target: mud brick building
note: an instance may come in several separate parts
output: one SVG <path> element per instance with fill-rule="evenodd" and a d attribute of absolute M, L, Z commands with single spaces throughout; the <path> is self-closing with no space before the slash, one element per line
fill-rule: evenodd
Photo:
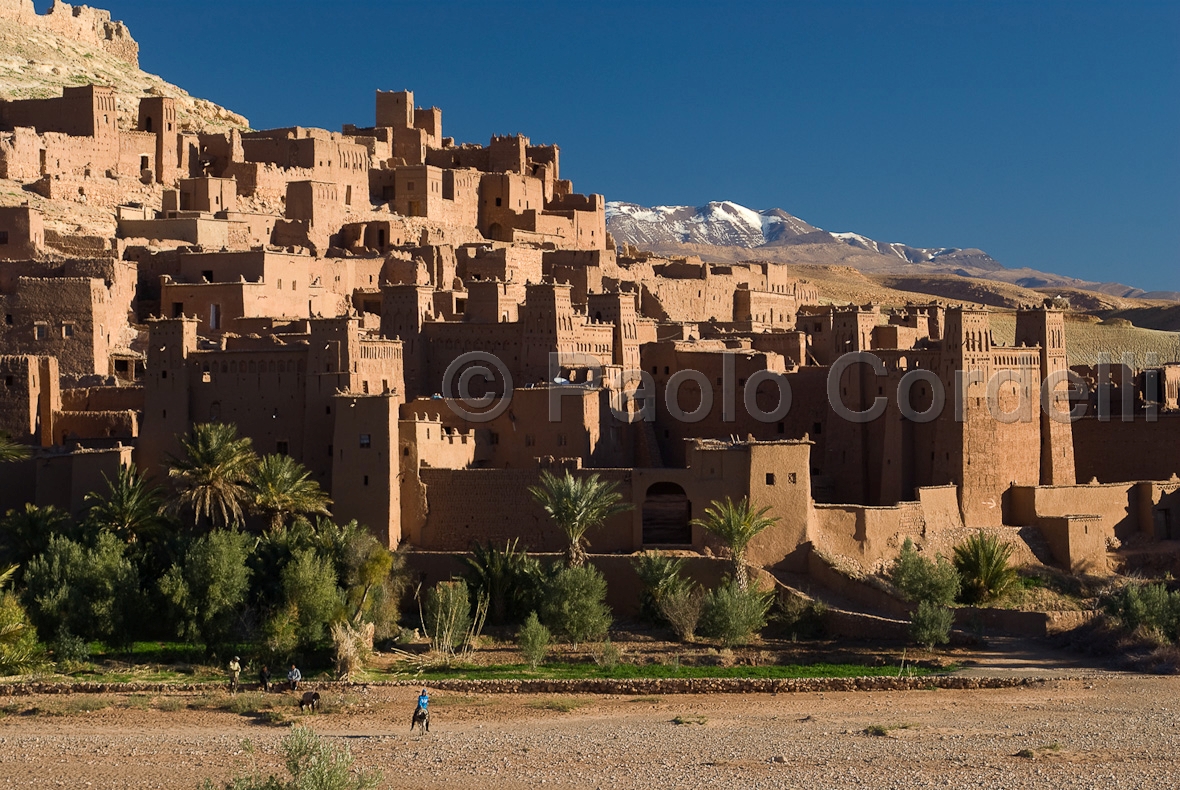
<path fill-rule="evenodd" d="M 360 520 L 389 545 L 461 553 L 477 542 L 518 538 L 535 550 L 560 548 L 557 536 L 526 492 L 543 469 L 595 472 L 617 483 L 632 508 L 589 536 L 595 551 L 628 553 L 650 547 L 716 548 L 690 521 L 715 499 L 746 496 L 781 519 L 750 547 L 753 562 L 806 572 L 814 547 L 874 567 L 889 560 L 907 536 L 927 546 L 966 528 L 986 528 L 1022 541 L 1020 529 L 1038 529 L 1059 565 L 1103 569 L 1108 544 L 1180 536 L 1179 467 L 1176 369 L 1126 372 L 1121 386 L 1138 388 L 1130 420 L 1061 419 L 1088 395 L 1069 383 L 1063 311 L 1046 304 L 1016 310 L 1014 343 L 997 343 L 987 309 L 943 304 L 834 305 L 784 265 L 667 258 L 615 245 L 605 229 L 603 196 L 577 193 L 560 172 L 560 150 L 519 135 L 493 135 L 484 146 L 444 137 L 441 109 L 417 107 L 411 91 L 376 92 L 372 123 L 248 131 L 181 130 L 172 99 L 143 97 L 131 128 L 120 128 L 111 87 L 69 87 L 57 98 L 0 102 L 0 176 L 51 201 L 107 210 L 113 234 L 92 236 L 52 227 L 28 204 L 0 208 L 0 430 L 42 449 L 40 459 L 13 468 L 37 498 L 38 482 L 75 492 L 100 471 L 131 460 L 156 477 L 195 422 L 230 421 L 263 453 L 286 453 L 304 464 L 333 498 L 335 518 Z M 57 4 L 45 24 L 70 24 L 133 59 L 129 36 L 106 16 Z M 468 412 L 459 381 L 482 365 L 496 368 L 471 395 L 505 407 L 488 417 Z M 0 14 L 32 15 L 31 3 L 8 0 Z"/>

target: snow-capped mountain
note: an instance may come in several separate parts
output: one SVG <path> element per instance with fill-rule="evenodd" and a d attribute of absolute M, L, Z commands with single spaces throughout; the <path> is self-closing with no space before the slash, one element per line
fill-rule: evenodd
<path fill-rule="evenodd" d="M 906 244 L 879 242 L 857 233 L 828 232 L 777 208 L 757 211 L 729 201 L 709 203 L 703 207 L 675 206 L 646 207 L 624 202 L 607 202 L 606 207 L 607 228 L 618 242 L 644 247 L 685 244 L 751 248 L 805 244 L 844 244 L 913 263 L 926 263 L 942 258 L 958 260 L 968 258 L 964 263 L 978 269 L 1004 268 L 981 251 L 952 248 L 917 248 Z"/>

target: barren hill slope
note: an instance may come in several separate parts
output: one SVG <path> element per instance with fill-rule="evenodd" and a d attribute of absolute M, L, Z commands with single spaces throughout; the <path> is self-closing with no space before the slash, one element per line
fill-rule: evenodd
<path fill-rule="evenodd" d="M 146 96 L 162 96 L 176 98 L 178 121 L 182 129 L 218 131 L 230 128 L 249 128 L 246 118 L 206 100 L 190 96 L 185 90 L 149 73 L 93 42 L 61 34 L 40 22 L 44 17 L 19 17 L 14 14 L 0 14 L 0 99 L 44 98 L 61 95 L 61 87 L 93 83 L 111 86 L 117 90 L 120 127 L 134 128 L 139 98 Z"/>

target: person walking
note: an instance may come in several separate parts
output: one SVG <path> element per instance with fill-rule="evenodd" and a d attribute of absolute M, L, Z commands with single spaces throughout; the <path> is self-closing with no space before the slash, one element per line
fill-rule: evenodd
<path fill-rule="evenodd" d="M 230 688 L 231 694 L 236 693 L 238 689 L 241 670 L 240 657 L 234 656 L 228 665 L 230 680 Z"/>
<path fill-rule="evenodd" d="M 291 691 L 296 691 L 298 687 L 298 683 L 302 681 L 302 676 L 295 663 L 292 663 L 289 671 L 287 675 Z"/>
<path fill-rule="evenodd" d="M 261 690 L 265 692 L 271 692 L 271 674 L 267 665 L 264 665 L 259 672 L 259 682 Z"/>

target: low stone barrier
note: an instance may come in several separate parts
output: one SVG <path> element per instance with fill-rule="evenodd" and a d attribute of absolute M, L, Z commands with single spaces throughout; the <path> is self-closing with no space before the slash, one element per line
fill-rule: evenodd
<path fill-rule="evenodd" d="M 734 678 L 648 679 L 561 679 L 487 680 L 451 679 L 427 681 L 416 679 L 364 682 L 328 681 L 302 683 L 302 689 L 341 690 L 378 687 L 409 687 L 477 694 L 592 694 L 615 695 L 786 693 L 877 691 L 897 691 L 943 689 L 967 690 L 1008 688 L 1036 685 L 1049 680 L 1041 677 L 972 677 L 947 675 L 913 677 L 797 678 L 792 679 Z M 226 683 L 169 684 L 165 683 L 70 683 L 26 682 L 0 684 L 0 696 L 23 696 L 44 694 L 129 693 L 175 693 L 225 691 Z M 252 686 L 245 685 L 243 691 L 253 690 Z"/>

